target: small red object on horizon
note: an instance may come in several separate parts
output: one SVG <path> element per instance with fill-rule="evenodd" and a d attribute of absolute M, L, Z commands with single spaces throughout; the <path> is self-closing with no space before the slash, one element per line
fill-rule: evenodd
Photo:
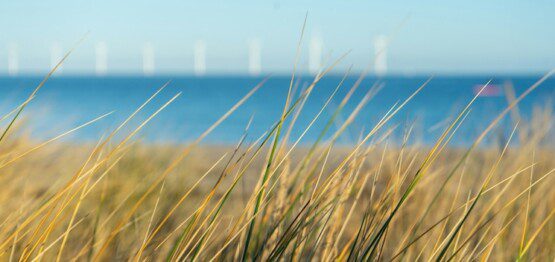
<path fill-rule="evenodd" d="M 484 85 L 476 85 L 473 87 L 473 91 L 474 95 L 477 95 L 480 91 L 483 87 L 484 89 L 480 94 L 479 95 L 479 96 L 484 97 L 488 97 L 501 96 L 502 94 L 502 90 L 500 86 L 496 85 L 488 84 L 485 88 L 484 87 Z"/>

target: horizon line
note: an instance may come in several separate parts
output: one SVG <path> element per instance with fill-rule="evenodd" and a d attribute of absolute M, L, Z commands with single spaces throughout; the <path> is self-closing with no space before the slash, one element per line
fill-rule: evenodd
<path fill-rule="evenodd" d="M 151 75 L 145 75 L 141 73 L 110 73 L 102 75 L 98 75 L 93 73 L 79 73 L 66 72 L 59 74 L 54 73 L 50 78 L 122 78 L 126 77 L 143 78 L 161 78 L 168 77 L 191 78 L 232 77 L 249 78 L 254 78 L 277 77 L 281 78 L 286 77 L 291 77 L 291 73 L 280 72 L 254 75 L 247 73 L 235 73 L 229 72 L 211 73 L 207 73 L 203 75 L 197 75 L 191 72 L 183 73 L 155 73 Z M 500 77 L 532 77 L 545 75 L 547 71 L 513 72 L 463 72 L 459 73 L 443 72 L 438 73 L 428 72 L 402 73 L 389 73 L 384 75 L 380 75 L 373 73 L 368 73 L 365 77 L 372 78 L 384 78 L 415 77 Z M 0 73 L 0 78 L 38 78 L 43 77 L 49 73 L 47 72 L 40 73 L 24 73 L 16 75 L 12 75 L 5 73 Z M 325 76 L 342 77 L 345 75 L 343 72 L 329 72 Z M 297 72 L 296 74 L 303 77 L 313 77 L 316 75 L 308 72 Z M 359 77 L 362 72 L 351 72 L 347 77 Z"/>

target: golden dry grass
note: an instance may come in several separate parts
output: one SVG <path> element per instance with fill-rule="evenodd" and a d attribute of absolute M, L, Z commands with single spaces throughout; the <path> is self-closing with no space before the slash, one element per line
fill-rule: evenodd
<path fill-rule="evenodd" d="M 241 138 L 235 147 L 207 147 L 201 141 L 264 83 L 256 87 L 195 141 L 186 145 L 160 146 L 137 143 L 135 137 L 139 130 L 176 98 L 178 94 L 126 134 L 127 121 L 94 144 L 57 143 L 56 139 L 36 142 L 15 131 L 19 115 L 26 103 L 3 118 L 5 124 L 0 142 L 0 259 L 7 261 L 94 261 L 127 260 L 139 261 L 184 260 L 222 261 L 233 260 L 338 260 L 343 261 L 366 260 L 434 260 L 438 261 L 459 260 L 522 260 L 549 261 L 555 259 L 555 192 L 553 188 L 555 165 L 551 132 L 552 117 L 549 110 L 538 112 L 532 121 L 521 120 L 516 113 L 518 102 L 540 85 L 550 74 L 546 75 L 519 97 L 511 97 L 507 109 L 475 138 L 477 142 L 467 148 L 450 148 L 449 142 L 470 111 L 473 100 L 457 115 L 434 145 L 424 146 L 393 142 L 390 137 L 393 118 L 427 83 L 422 85 L 413 95 L 392 106 L 391 110 L 352 146 L 338 146 L 335 142 L 373 95 L 376 87 L 371 90 L 337 131 L 328 128 L 335 120 L 334 113 L 322 133 L 330 133 L 331 137 L 302 147 L 289 134 L 297 114 L 301 114 L 304 102 L 330 67 L 317 76 L 311 85 L 299 94 L 291 91 L 286 100 L 282 116 L 268 132 L 252 143 Z M 507 144 L 481 146 L 482 141 L 493 133 L 499 121 L 512 113 L 514 122 Z M 350 91 L 337 108 L 338 113 L 352 96 Z M 405 130 L 407 140 L 413 134 L 409 125 Z"/>
<path fill-rule="evenodd" d="M 61 257 L 61 261 L 94 259 L 119 223 L 124 223 L 99 258 L 125 260 L 134 259 L 142 248 L 141 260 L 165 260 L 181 235 L 187 234 L 176 253 L 191 258 L 200 249 L 196 257 L 202 260 L 219 259 L 239 259 L 250 214 L 245 213 L 253 199 L 253 190 L 266 161 L 260 155 L 248 166 L 241 157 L 244 148 L 232 157 L 233 147 L 201 147 L 196 149 L 173 170 L 147 197 L 132 215 L 127 215 L 133 206 L 181 151 L 179 146 L 133 145 L 125 149 L 125 156 L 111 167 L 119 156 L 98 167 L 94 173 L 64 190 L 71 179 L 82 167 L 94 145 L 59 144 L 49 147 L 3 168 L 0 217 L 2 221 L 0 230 L 3 247 L 1 258 L 55 260 L 60 251 L 64 233 L 70 228 Z M 432 199 L 464 151 L 449 149 L 438 158 L 392 222 L 376 255 L 382 260 L 389 260 L 399 253 L 398 259 L 410 260 L 434 258 L 478 191 L 485 177 L 500 159 L 489 186 L 450 247 L 448 256 L 457 251 L 456 260 L 487 258 L 494 260 L 514 259 L 518 256 L 524 234 L 524 246 L 531 242 L 525 257 L 536 260 L 548 260 L 554 257 L 554 219 L 544 222 L 553 213 L 555 197 L 552 187 L 555 164 L 552 151 L 534 144 L 507 149 L 502 158 L 499 148 L 483 148 L 472 153 L 455 173 L 432 206 Z M 267 260 L 277 246 L 288 244 L 277 257 L 298 259 L 311 258 L 318 260 L 346 259 L 354 248 L 360 253 L 365 243 L 359 233 L 361 229 L 369 239 L 399 199 L 407 183 L 423 160 L 427 149 L 418 146 L 396 147 L 383 144 L 365 147 L 334 175 L 334 171 L 351 152 L 348 148 L 332 149 L 329 156 L 320 148 L 315 155 L 324 156 L 322 160 L 308 162 L 306 170 L 295 176 L 308 149 L 298 149 L 277 168 L 262 205 L 264 212 L 259 214 L 248 256 Z M 21 138 L 6 142 L 4 149 L 16 152 L 32 147 L 34 143 Z M 242 169 L 246 170 L 220 212 L 213 211 Z M 148 244 L 144 243 L 170 211 L 171 215 Z M 208 201 L 207 196 L 222 173 L 227 174 Z M 191 189 L 190 195 L 172 212 L 178 200 Z M 85 169 L 89 169 L 100 160 L 94 156 Z M 199 184 L 194 184 L 207 170 L 211 170 Z M 61 196 L 42 210 L 46 203 L 57 195 Z M 108 169 L 108 174 L 100 181 L 101 176 Z M 206 199 L 206 206 L 199 210 Z"/>

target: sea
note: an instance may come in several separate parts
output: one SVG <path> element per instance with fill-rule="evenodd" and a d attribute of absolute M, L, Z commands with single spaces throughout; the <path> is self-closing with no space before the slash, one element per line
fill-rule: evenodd
<path fill-rule="evenodd" d="M 132 76 L 56 76 L 49 79 L 24 109 L 13 130 L 37 140 L 45 140 L 53 138 L 106 113 L 112 114 L 62 137 L 62 141 L 82 142 L 95 142 L 115 128 L 163 86 L 168 85 L 142 109 L 119 133 L 120 138 L 131 132 L 151 116 L 176 94 L 181 95 L 150 119 L 133 138 L 148 143 L 172 144 L 188 143 L 194 141 L 227 112 L 250 91 L 263 81 L 262 87 L 257 91 L 204 138 L 200 143 L 218 145 L 234 145 L 245 135 L 246 143 L 255 141 L 276 124 L 283 112 L 291 81 L 291 76 L 206 76 L 202 77 L 186 76 L 158 76 L 154 77 Z M 504 76 L 436 76 L 385 124 L 370 140 L 379 141 L 388 133 L 387 140 L 394 144 L 409 143 L 433 144 L 441 134 L 484 85 L 492 80 L 472 105 L 470 111 L 451 140 L 452 146 L 469 146 L 479 135 L 509 104 L 510 92 L 517 97 L 543 76 Z M 367 94 L 372 94 L 345 130 L 336 140 L 337 144 L 355 144 L 379 123 L 389 110 L 401 104 L 428 80 L 430 76 L 411 76 L 365 77 L 342 109 L 338 110 L 342 102 L 358 80 L 356 74 L 343 79 L 342 75 L 330 75 L 324 77 L 317 83 L 304 103 L 297 103 L 295 109 L 300 109 L 299 113 L 291 114 L 284 126 L 282 134 L 290 131 L 289 142 L 310 145 L 322 137 L 325 142 L 345 123 Z M 0 127 L 5 128 L 15 114 L 4 117 L 24 102 L 44 78 L 39 76 L 13 77 L 0 77 L 0 113 L 3 117 Z M 538 113 L 555 109 L 552 101 L 555 96 L 555 79 L 549 78 L 521 100 L 517 108 L 523 126 Z M 505 142 L 516 122 L 508 113 L 487 137 L 483 144 Z M 302 75 L 294 78 L 292 90 L 293 103 L 314 81 L 314 76 Z M 294 121 L 293 128 L 288 127 Z"/>

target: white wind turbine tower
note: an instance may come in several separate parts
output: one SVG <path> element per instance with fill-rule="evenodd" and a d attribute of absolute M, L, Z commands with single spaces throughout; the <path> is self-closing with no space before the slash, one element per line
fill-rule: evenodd
<path fill-rule="evenodd" d="M 59 43 L 57 42 L 53 42 L 50 49 L 50 70 L 52 70 L 61 60 L 63 56 L 62 55 L 62 49 Z M 60 64 L 60 67 L 53 73 L 58 74 L 62 71 L 62 67 Z"/>
<path fill-rule="evenodd" d="M 374 47 L 375 59 L 374 64 L 375 74 L 378 76 L 384 76 L 387 72 L 387 51 L 388 41 L 387 37 L 383 35 L 379 35 L 374 41 Z"/>
<path fill-rule="evenodd" d="M 107 44 L 104 42 L 98 42 L 95 46 L 95 71 L 97 76 L 105 76 L 107 73 Z"/>
<path fill-rule="evenodd" d="M 18 75 L 19 67 L 19 61 L 17 44 L 11 42 L 8 46 L 8 58 L 7 56 L 8 62 L 8 75 L 11 76 L 16 76 Z"/>
<path fill-rule="evenodd" d="M 155 61 L 154 48 L 151 43 L 147 42 L 143 47 L 143 53 L 142 51 L 143 61 L 143 75 L 148 76 L 150 76 L 154 74 L 155 68 Z"/>
<path fill-rule="evenodd" d="M 200 76 L 205 75 L 206 71 L 206 43 L 202 40 L 197 40 L 194 46 L 194 73 L 196 76 Z"/>
<path fill-rule="evenodd" d="M 309 72 L 312 74 L 319 74 L 322 68 L 322 60 L 323 42 L 321 38 L 317 37 L 312 37 L 309 44 Z"/>
<path fill-rule="evenodd" d="M 249 65 L 248 69 L 250 75 L 255 76 L 259 75 L 261 72 L 261 43 L 259 39 L 257 38 L 253 38 L 255 39 L 250 39 L 248 42 L 248 59 Z"/>

